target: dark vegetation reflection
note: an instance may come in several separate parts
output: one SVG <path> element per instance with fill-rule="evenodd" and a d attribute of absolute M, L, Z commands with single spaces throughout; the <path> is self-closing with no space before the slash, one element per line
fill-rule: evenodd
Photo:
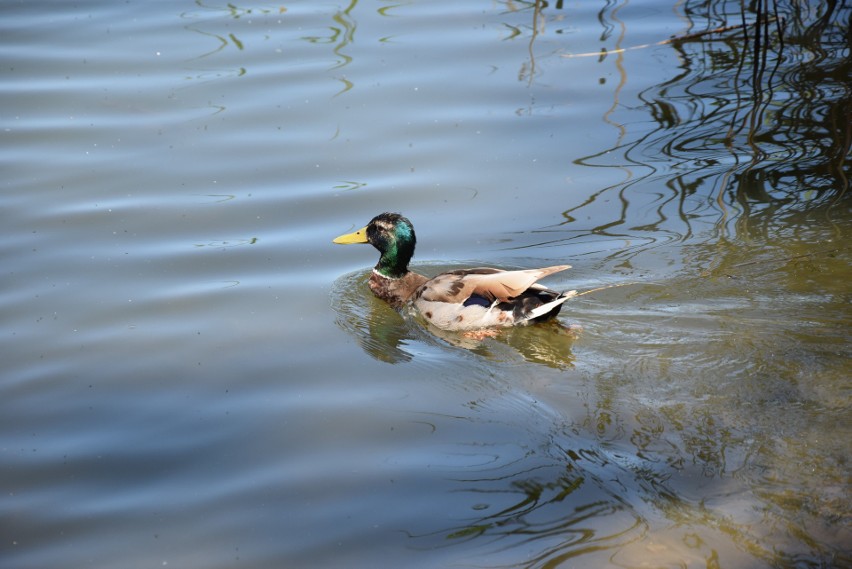
<path fill-rule="evenodd" d="M 830 220 L 845 220 L 849 210 L 849 159 L 852 136 L 852 85 L 850 5 L 830 0 L 816 3 L 782 2 L 686 2 L 681 9 L 693 28 L 686 34 L 664 42 L 679 54 L 682 72 L 665 83 L 646 89 L 640 96 L 657 127 L 633 140 L 620 138 L 616 146 L 576 160 L 579 165 L 621 169 L 629 180 L 596 192 L 584 203 L 565 211 L 566 225 L 576 220 L 585 206 L 614 194 L 621 205 L 619 216 L 593 228 L 596 233 L 609 236 L 644 236 L 650 246 L 662 239 L 684 240 L 694 236 L 696 220 L 713 223 L 718 237 L 744 232 L 759 227 L 764 233 L 791 222 L 808 222 L 811 213 Z M 637 214 L 629 208 L 641 192 L 656 193 L 656 220 L 633 220 Z M 614 19 L 607 6 L 601 13 L 601 22 Z"/>
<path fill-rule="evenodd" d="M 638 476 L 623 467 L 600 450 L 563 446 L 568 441 L 556 439 L 543 448 L 529 449 L 523 463 L 527 468 L 519 472 L 515 463 L 499 463 L 478 471 L 469 471 L 457 480 L 459 494 L 474 504 L 473 511 L 482 510 L 482 515 L 472 515 L 457 526 L 435 534 L 411 535 L 415 543 L 429 548 L 457 546 L 461 543 L 484 545 L 503 553 L 504 566 L 553 567 L 599 552 L 608 552 L 604 557 L 620 558 L 619 550 L 642 538 L 648 530 L 647 523 L 630 503 L 653 498 L 657 492 L 647 476 Z M 494 504 L 503 504 L 495 511 L 491 511 Z"/>

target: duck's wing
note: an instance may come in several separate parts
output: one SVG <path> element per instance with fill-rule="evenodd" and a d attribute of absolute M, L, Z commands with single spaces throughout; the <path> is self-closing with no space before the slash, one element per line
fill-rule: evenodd
<path fill-rule="evenodd" d="M 419 298 L 431 302 L 442 302 L 452 304 L 462 304 L 474 295 L 481 297 L 491 302 L 507 302 L 519 296 L 532 287 L 544 288 L 534 284 L 545 276 L 568 269 L 571 265 L 558 265 L 544 268 L 510 271 L 488 268 L 463 269 L 440 274 L 424 284 L 419 291 Z"/>

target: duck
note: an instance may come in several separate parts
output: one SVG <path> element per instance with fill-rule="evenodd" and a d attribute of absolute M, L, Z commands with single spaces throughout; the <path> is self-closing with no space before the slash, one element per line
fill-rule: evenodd
<path fill-rule="evenodd" d="M 379 251 L 380 257 L 369 278 L 369 287 L 374 295 L 399 311 L 409 306 L 428 323 L 441 330 L 456 331 L 494 330 L 514 326 L 523 326 L 553 319 L 557 316 L 564 302 L 578 294 L 575 290 L 559 292 L 538 284 L 539 280 L 549 275 L 569 269 L 571 265 L 557 265 L 534 269 L 512 270 L 484 267 L 451 270 L 430 278 L 409 270 L 409 264 L 415 252 L 416 236 L 412 222 L 399 213 L 385 212 L 376 216 L 364 227 L 354 232 L 340 235 L 332 241 L 337 244 L 370 244 Z"/>

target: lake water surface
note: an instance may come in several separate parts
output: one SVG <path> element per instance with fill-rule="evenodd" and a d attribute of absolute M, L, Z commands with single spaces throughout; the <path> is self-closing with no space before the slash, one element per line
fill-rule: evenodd
<path fill-rule="evenodd" d="M 850 117 L 852 113 L 850 6 L 841 3 L 727 2 L 307 1 L 250 3 L 5 1 L 0 26 L 0 264 L 0 563 L 4 568 L 285 567 L 839 567 L 851 565 L 850 462 L 852 451 Z M 378 253 L 330 243 L 383 211 L 401 211 L 418 231 L 417 270 L 429 274 L 463 266 L 535 267 L 568 262 L 575 268 L 548 278 L 546 285 L 586 292 L 564 306 L 559 323 L 513 330 L 483 341 L 429 331 L 370 296 L 365 282 Z"/>

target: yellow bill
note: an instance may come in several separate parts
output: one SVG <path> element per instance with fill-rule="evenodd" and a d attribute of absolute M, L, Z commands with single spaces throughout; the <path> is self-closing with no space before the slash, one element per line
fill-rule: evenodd
<path fill-rule="evenodd" d="M 334 243 L 343 244 L 368 243 L 367 236 L 367 227 L 363 227 L 357 231 L 339 236 L 333 240 Z"/>

